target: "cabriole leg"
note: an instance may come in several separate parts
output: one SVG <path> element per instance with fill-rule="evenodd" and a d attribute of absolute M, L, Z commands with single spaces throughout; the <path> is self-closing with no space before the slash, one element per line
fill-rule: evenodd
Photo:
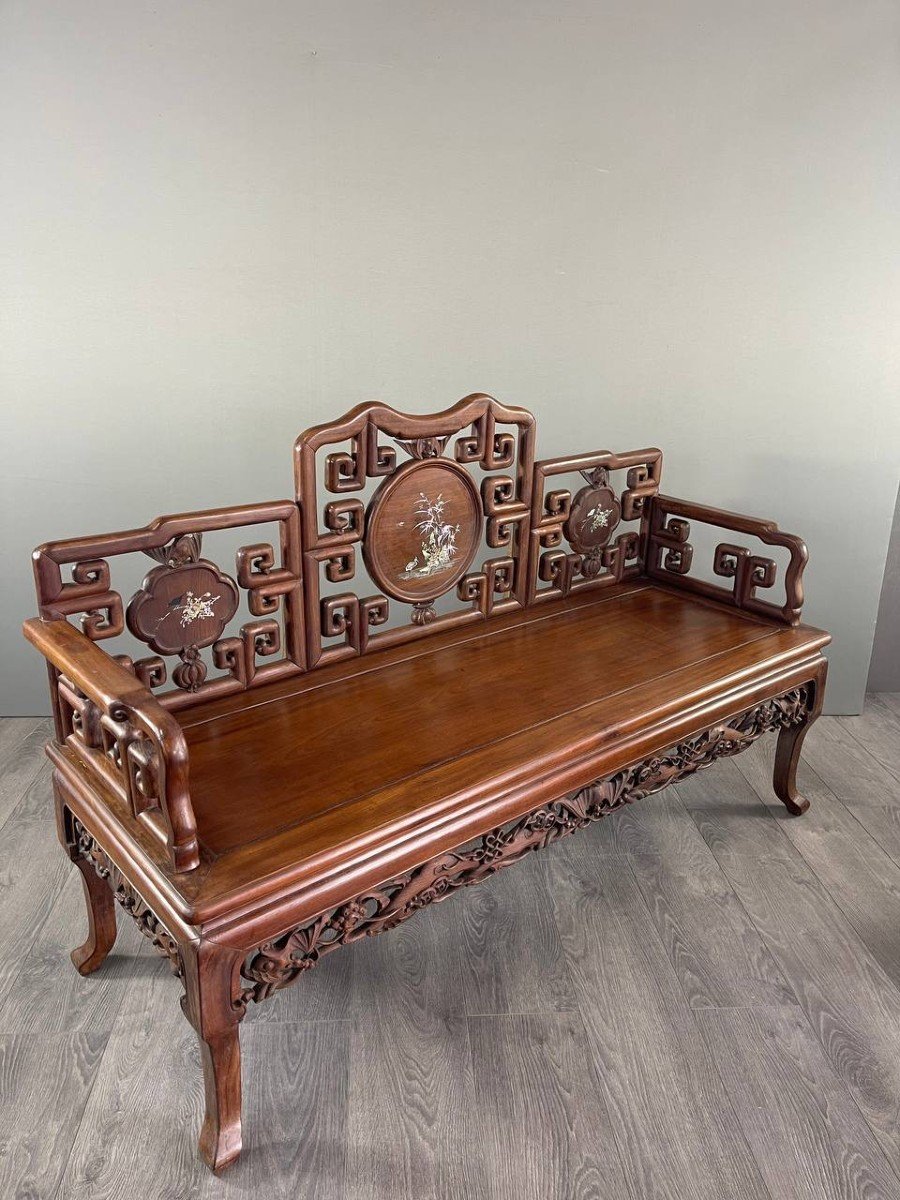
<path fill-rule="evenodd" d="M 810 683 L 812 698 L 806 717 L 801 723 L 783 728 L 779 731 L 775 756 L 773 786 L 776 794 L 791 814 L 796 816 L 805 813 L 809 807 L 809 800 L 799 794 L 796 784 L 796 774 L 803 742 L 811 726 L 821 712 L 827 666 L 823 663 L 815 680 Z"/>
<path fill-rule="evenodd" d="M 86 975 L 98 970 L 113 947 L 117 933 L 115 903 L 112 892 L 107 883 L 98 876 L 91 865 L 78 858 L 74 861 L 81 874 L 87 910 L 89 927 L 87 939 L 82 945 L 71 952 L 71 959 L 79 973 Z"/>
<path fill-rule="evenodd" d="M 236 980 L 241 956 L 203 941 L 182 948 L 186 993 L 183 1005 L 186 1015 L 199 1035 L 205 1087 L 205 1113 L 199 1141 L 200 1154 L 212 1170 L 218 1172 L 235 1162 L 241 1153 L 241 1074 L 239 1026 L 244 1011 L 236 997 Z"/>
<path fill-rule="evenodd" d="M 68 856 L 78 868 L 81 875 L 88 917 L 88 936 L 83 944 L 71 952 L 71 960 L 80 974 L 87 975 L 97 970 L 102 964 L 114 945 L 117 929 L 114 896 L 107 880 L 99 876 L 95 867 L 81 855 L 74 827 L 74 817 L 64 800 L 58 778 L 54 772 L 53 783 L 58 838 Z"/>

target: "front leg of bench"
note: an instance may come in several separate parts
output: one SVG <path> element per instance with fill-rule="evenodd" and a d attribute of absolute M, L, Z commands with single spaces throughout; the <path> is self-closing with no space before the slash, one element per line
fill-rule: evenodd
<path fill-rule="evenodd" d="M 828 663 L 824 661 L 820 664 L 815 679 L 808 685 L 813 691 L 811 702 L 798 723 L 783 726 L 779 732 L 776 747 L 773 778 L 774 791 L 790 813 L 797 816 L 807 812 L 810 802 L 797 791 L 796 774 L 803 742 L 812 724 L 821 714 Z"/>
<path fill-rule="evenodd" d="M 181 948 L 186 993 L 182 1003 L 185 1014 L 199 1036 L 205 1088 L 205 1113 L 199 1141 L 200 1154 L 213 1171 L 220 1171 L 233 1163 L 240 1155 L 242 1143 L 241 1124 L 241 1067 L 239 1025 L 246 1008 L 239 1000 L 236 986 L 242 955 L 202 940 Z"/>

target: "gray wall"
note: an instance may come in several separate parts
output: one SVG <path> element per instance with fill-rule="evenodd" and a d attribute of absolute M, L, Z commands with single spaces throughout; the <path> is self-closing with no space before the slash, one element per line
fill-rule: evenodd
<path fill-rule="evenodd" d="M 543 453 L 661 444 L 667 452 L 666 490 L 775 518 L 810 541 L 807 618 L 835 632 L 830 708 L 855 712 L 863 694 L 898 475 L 897 333 L 897 14 L 894 2 L 671 2 L 325 3 L 7 0 L 2 6 L 3 303 L 3 712 L 44 711 L 44 674 L 17 627 L 33 607 L 28 551 L 41 539 L 141 524 L 157 513 L 290 494 L 290 445 L 297 431 L 372 396 L 415 411 L 436 408 L 478 388 L 536 411 Z"/>
<path fill-rule="evenodd" d="M 898 491 L 890 544 L 882 587 L 868 680 L 868 690 L 882 692 L 900 692 L 900 491 Z"/>

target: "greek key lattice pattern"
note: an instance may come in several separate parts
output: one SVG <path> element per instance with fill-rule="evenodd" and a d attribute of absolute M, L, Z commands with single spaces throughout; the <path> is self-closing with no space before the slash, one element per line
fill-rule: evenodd
<path fill-rule="evenodd" d="M 622 454 L 603 451 L 579 457 L 547 460 L 536 462 L 530 531 L 531 546 L 528 603 L 557 599 L 583 589 L 615 584 L 641 574 L 645 549 L 649 504 L 658 492 L 662 461 L 661 452 L 654 447 Z M 579 475 L 585 483 L 574 496 L 570 488 L 560 485 L 560 477 Z M 625 476 L 616 491 L 614 475 Z"/>
<path fill-rule="evenodd" d="M 471 846 L 444 854 L 316 918 L 312 922 L 267 941 L 250 954 L 241 970 L 246 984 L 240 1002 L 260 1001 L 290 984 L 337 947 L 389 930 L 430 904 L 444 900 L 460 888 L 475 884 L 526 856 L 675 781 L 714 764 L 718 759 L 740 753 L 765 733 L 805 723 L 814 701 L 813 686 L 805 685 L 756 706 L 730 720 L 710 728 L 649 759 L 636 763 L 532 812 L 521 819 L 488 832 Z"/>
<path fill-rule="evenodd" d="M 90 641 L 103 642 L 118 638 L 126 630 L 154 652 L 146 657 L 112 654 L 148 690 L 159 692 L 169 707 L 180 707 L 194 700 L 239 691 L 299 672 L 305 667 L 298 510 L 290 500 L 159 518 L 142 529 L 46 544 L 35 553 L 34 567 L 40 614 L 45 619 L 78 617 L 82 631 Z M 236 549 L 234 576 L 203 556 L 203 535 L 235 530 L 258 539 Z M 141 554 L 157 562 L 127 603 L 112 576 L 120 558 Z M 244 600 L 252 620 L 242 622 L 239 614 Z M 216 673 L 210 678 L 204 651 Z"/>
<path fill-rule="evenodd" d="M 531 414 L 477 393 L 442 413 L 426 416 L 402 414 L 383 404 L 363 404 L 337 422 L 307 430 L 294 446 L 297 496 L 302 512 L 303 564 L 308 667 L 358 655 L 466 621 L 525 606 L 527 595 L 526 573 L 533 464 L 534 421 Z M 489 554 L 478 567 L 476 560 L 483 541 Z M 439 612 L 434 602 L 447 598 L 446 611 Z"/>

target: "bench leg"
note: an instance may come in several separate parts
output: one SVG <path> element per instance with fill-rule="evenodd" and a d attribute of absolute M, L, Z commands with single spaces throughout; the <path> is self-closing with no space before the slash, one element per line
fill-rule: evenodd
<path fill-rule="evenodd" d="M 102 964 L 114 945 L 117 934 L 115 903 L 112 892 L 106 881 L 98 877 L 92 866 L 83 859 L 79 858 L 74 861 L 81 874 L 88 916 L 88 936 L 83 944 L 71 952 L 71 959 L 80 974 L 87 975 L 97 970 Z"/>
<path fill-rule="evenodd" d="M 802 743 L 811 722 L 807 722 L 802 725 L 784 729 L 779 732 L 776 749 L 773 784 L 776 794 L 792 815 L 802 815 L 809 807 L 809 800 L 799 794 L 796 785 L 796 772 L 799 761 Z"/>
<path fill-rule="evenodd" d="M 53 785 L 58 839 L 65 852 L 78 868 L 81 875 L 88 919 L 88 935 L 84 943 L 71 952 L 72 962 L 81 975 L 87 975 L 97 970 L 102 964 L 114 945 L 117 933 L 116 906 L 112 890 L 106 878 L 101 878 L 94 866 L 83 857 L 79 850 L 75 833 L 73 814 L 66 804 L 57 776 L 54 771 Z"/>
<path fill-rule="evenodd" d="M 809 809 L 809 800 L 799 794 L 796 784 L 796 774 L 803 742 L 809 729 L 821 712 L 827 664 L 823 663 L 815 680 L 811 682 L 812 700 L 805 718 L 801 723 L 783 728 L 779 732 L 776 748 L 773 781 L 774 791 L 791 815 L 801 815 Z"/>
<path fill-rule="evenodd" d="M 241 1123 L 241 1066 L 239 1036 L 239 1024 L 244 1011 L 235 998 L 235 983 L 241 958 L 232 951 L 202 941 L 182 948 L 186 993 L 183 1003 L 185 1014 L 198 1033 L 203 1067 L 205 1091 L 205 1113 L 199 1141 L 200 1154 L 213 1171 L 220 1172 L 238 1159 L 242 1146 Z"/>

